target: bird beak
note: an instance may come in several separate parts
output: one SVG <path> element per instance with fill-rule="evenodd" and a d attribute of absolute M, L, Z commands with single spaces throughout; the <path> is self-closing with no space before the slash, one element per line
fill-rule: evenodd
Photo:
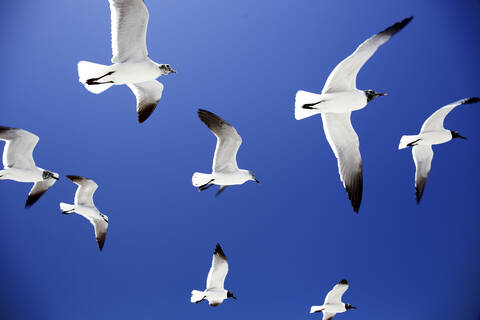
<path fill-rule="evenodd" d="M 351 309 L 357 309 L 357 307 L 351 306 Z"/>
<path fill-rule="evenodd" d="M 458 137 L 463 139 L 466 140 L 467 140 L 467 138 L 463 136 L 459 135 L 458 136 Z"/>
<path fill-rule="evenodd" d="M 238 300 L 235 296 L 232 296 L 233 299 Z"/>
<path fill-rule="evenodd" d="M 52 178 L 56 180 L 59 180 L 59 177 L 57 177 L 53 176 Z"/>
<path fill-rule="evenodd" d="M 172 68 L 171 73 L 177 73 L 177 71 L 173 69 Z"/>
<path fill-rule="evenodd" d="M 378 93 L 378 92 L 374 94 L 377 96 L 385 96 L 388 94 L 386 93 Z"/>
<path fill-rule="evenodd" d="M 260 181 L 255 178 L 254 177 L 254 181 L 257 183 L 260 183 Z"/>

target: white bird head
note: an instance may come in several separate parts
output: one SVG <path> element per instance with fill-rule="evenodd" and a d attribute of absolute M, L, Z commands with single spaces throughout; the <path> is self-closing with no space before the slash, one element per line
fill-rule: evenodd
<path fill-rule="evenodd" d="M 383 96 L 387 95 L 387 93 L 383 93 L 375 92 L 374 90 L 370 89 L 364 91 L 367 98 L 367 103 L 369 102 L 378 96 Z"/>
<path fill-rule="evenodd" d="M 173 73 L 177 73 L 177 71 L 171 68 L 172 67 L 168 64 L 162 64 L 158 66 L 160 67 L 159 68 L 161 75 L 167 75 Z"/>

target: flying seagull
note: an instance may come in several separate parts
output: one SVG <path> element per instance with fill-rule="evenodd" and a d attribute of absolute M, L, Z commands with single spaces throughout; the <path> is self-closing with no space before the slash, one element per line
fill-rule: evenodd
<path fill-rule="evenodd" d="M 219 185 L 220 189 L 218 190 L 217 195 L 221 193 L 227 186 L 234 185 L 240 185 L 250 180 L 260 183 L 250 170 L 239 169 L 236 160 L 236 155 L 242 142 L 242 139 L 234 127 L 215 114 L 205 110 L 199 109 L 198 114 L 199 117 L 213 133 L 217 138 L 217 142 L 213 162 L 212 173 L 210 174 L 195 172 L 192 177 L 192 184 L 201 191 L 208 189 L 211 185 Z"/>
<path fill-rule="evenodd" d="M 136 96 L 138 120 L 141 124 L 151 115 L 161 98 L 163 90 L 163 85 L 155 79 L 161 76 L 177 72 L 168 64 L 158 64 L 149 58 L 146 45 L 146 33 L 149 15 L 143 0 L 109 0 L 111 13 L 112 57 L 112 65 L 107 66 L 85 61 L 79 61 L 78 66 L 79 81 L 91 92 L 98 94 L 106 90 L 113 85 L 121 85 L 126 84 Z"/>
<path fill-rule="evenodd" d="M 59 174 L 45 170 L 36 166 L 33 157 L 33 151 L 39 140 L 39 137 L 25 130 L 0 126 L 0 140 L 6 141 L 3 156 L 3 160 L 4 170 L 0 170 L 0 180 L 13 180 L 19 182 L 34 183 L 25 203 L 25 208 L 32 206 L 59 178 Z"/>
<path fill-rule="evenodd" d="M 372 90 L 357 90 L 356 85 L 356 77 L 361 68 L 382 44 L 386 42 L 395 34 L 402 29 L 411 21 L 413 17 L 409 17 L 400 22 L 396 23 L 390 27 L 366 40 L 348 57 L 338 64 L 329 76 L 325 84 L 321 94 L 310 93 L 305 91 L 298 91 L 295 100 L 295 119 L 300 120 L 320 113 L 326 137 L 338 161 L 340 178 L 346 189 L 354 211 L 358 213 L 361 204 L 363 188 L 362 161 L 359 146 L 359 140 L 350 120 L 351 112 L 362 109 L 375 97 L 387 95 L 383 93 L 379 93 Z"/>
<path fill-rule="evenodd" d="M 98 185 L 92 180 L 78 176 L 68 175 L 67 177 L 74 183 L 78 185 L 74 200 L 74 205 L 64 203 L 60 203 L 60 208 L 63 214 L 69 214 L 74 212 L 88 219 L 94 227 L 95 235 L 100 251 L 102 250 L 105 240 L 108 227 L 108 217 L 99 211 L 94 204 L 93 199 L 93 195 L 98 187 Z"/>
<path fill-rule="evenodd" d="M 323 312 L 323 320 L 331 320 L 337 313 L 341 313 L 345 312 L 350 309 L 357 309 L 349 304 L 343 303 L 341 300 L 344 293 L 348 289 L 349 285 L 347 280 L 343 279 L 339 283 L 335 285 L 333 289 L 328 293 L 322 306 L 312 306 L 309 313 Z"/>
<path fill-rule="evenodd" d="M 220 245 L 217 243 L 213 256 L 212 264 L 207 277 L 206 290 L 204 291 L 192 290 L 191 303 L 198 303 L 204 299 L 208 300 L 210 306 L 219 306 L 225 299 L 230 298 L 237 299 L 233 293 L 224 289 L 224 284 L 225 278 L 228 272 L 228 261 Z"/>
<path fill-rule="evenodd" d="M 444 120 L 448 113 L 458 106 L 464 104 L 471 104 L 480 101 L 479 97 L 473 97 L 456 101 L 441 108 L 435 112 L 424 122 L 418 135 L 405 135 L 401 137 L 400 143 L 398 148 L 403 149 L 408 147 L 412 147 L 412 154 L 416 169 L 415 181 L 416 197 L 417 203 L 420 203 L 421 198 L 424 191 L 429 172 L 430 172 L 433 155 L 432 145 L 444 143 L 456 138 L 467 139 L 461 135 L 456 131 L 451 131 L 444 128 Z"/>

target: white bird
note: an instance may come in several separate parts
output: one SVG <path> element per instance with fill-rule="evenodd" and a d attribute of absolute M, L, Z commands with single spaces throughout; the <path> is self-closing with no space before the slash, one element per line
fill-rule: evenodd
<path fill-rule="evenodd" d="M 431 167 L 431 163 L 433 158 L 433 154 L 432 145 L 441 144 L 456 138 L 467 139 L 461 135 L 456 131 L 451 131 L 444 128 L 444 120 L 448 113 L 458 106 L 464 104 L 471 104 L 480 101 L 479 97 L 473 97 L 456 101 L 441 108 L 435 112 L 424 122 L 418 135 L 405 135 L 401 137 L 400 143 L 398 149 L 412 147 L 412 154 L 416 169 L 415 181 L 416 197 L 417 203 L 420 203 Z"/>
<path fill-rule="evenodd" d="M 350 309 L 358 309 L 351 305 L 342 302 L 342 297 L 346 290 L 348 289 L 349 285 L 347 280 L 343 279 L 337 284 L 334 287 L 327 295 L 322 306 L 312 306 L 309 313 L 323 312 L 323 320 L 331 320 L 337 313 L 341 313 L 345 312 Z"/>
<path fill-rule="evenodd" d="M 68 175 L 67 177 L 73 182 L 78 185 L 74 200 L 74 205 L 61 202 L 60 204 L 60 208 L 63 214 L 69 214 L 74 212 L 88 219 L 94 227 L 95 235 L 100 251 L 103 249 L 109 222 L 107 215 L 101 213 L 96 207 L 93 201 L 93 196 L 98 186 L 94 181 L 83 177 Z"/>
<path fill-rule="evenodd" d="M 151 115 L 162 95 L 163 85 L 155 79 L 160 76 L 177 72 L 167 64 L 158 64 L 150 59 L 147 51 L 146 40 L 146 34 L 149 14 L 143 0 L 109 0 L 111 13 L 112 59 L 113 65 L 107 66 L 85 61 L 79 61 L 78 66 L 79 81 L 84 84 L 87 90 L 97 94 L 107 90 L 110 86 L 126 84 L 135 94 L 137 102 L 138 121 L 142 123 Z"/>
<path fill-rule="evenodd" d="M 0 170 L 0 180 L 13 180 L 19 182 L 29 183 L 33 182 L 34 184 L 28 196 L 25 204 L 25 208 L 32 206 L 59 178 L 59 174 L 45 170 L 36 166 L 33 156 L 33 151 L 39 140 L 39 137 L 25 130 L 0 126 L 0 140 L 6 141 L 3 156 L 3 160 L 4 170 Z"/>
<path fill-rule="evenodd" d="M 402 29 L 411 21 L 413 17 L 408 17 L 366 40 L 348 57 L 338 64 L 329 76 L 320 95 L 299 90 L 295 99 L 295 119 L 300 120 L 321 113 L 324 130 L 328 141 L 337 159 L 340 177 L 346 189 L 354 211 L 358 213 L 362 198 L 363 187 L 362 162 L 359 146 L 359 140 L 350 120 L 351 112 L 362 109 L 375 97 L 386 95 L 385 93 L 378 93 L 372 90 L 357 90 L 356 85 L 356 78 L 360 69 L 382 44 L 386 42 L 395 34 Z"/>
<path fill-rule="evenodd" d="M 220 189 L 218 190 L 217 195 L 221 193 L 227 186 L 236 185 L 240 185 L 250 180 L 260 183 L 251 171 L 238 168 L 236 157 L 239 148 L 242 142 L 242 139 L 234 127 L 215 114 L 205 110 L 199 109 L 198 112 L 199 119 L 207 125 L 207 126 L 217 138 L 217 142 L 213 162 L 212 173 L 210 174 L 195 172 L 192 177 L 192 184 L 201 191 L 205 190 L 213 185 L 219 185 Z"/>
<path fill-rule="evenodd" d="M 191 303 L 198 303 L 205 299 L 208 301 L 210 306 L 219 306 L 225 299 L 230 298 L 237 299 L 232 292 L 224 289 L 224 283 L 228 270 L 228 261 L 220 245 L 217 243 L 212 260 L 212 264 L 207 277 L 206 287 L 205 291 L 192 290 Z"/>

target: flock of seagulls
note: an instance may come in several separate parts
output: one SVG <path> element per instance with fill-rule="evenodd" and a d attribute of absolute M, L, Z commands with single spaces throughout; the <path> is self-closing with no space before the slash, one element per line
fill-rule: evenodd
<path fill-rule="evenodd" d="M 349 56 L 336 66 L 326 81 L 321 94 L 298 91 L 295 98 L 294 114 L 297 121 L 320 113 L 327 139 L 338 161 L 338 171 L 354 211 L 358 213 L 361 204 L 363 188 L 362 159 L 359 146 L 359 139 L 350 121 L 351 113 L 362 109 L 375 98 L 387 94 L 368 90 L 359 90 L 356 86 L 356 77 L 361 68 L 384 43 L 410 23 L 413 17 L 409 17 L 376 34 L 365 41 Z M 146 33 L 149 15 L 143 0 L 109 0 L 111 12 L 112 65 L 107 66 L 85 61 L 78 62 L 79 80 L 87 90 L 97 94 L 103 92 L 113 85 L 127 85 L 136 96 L 138 120 L 141 124 L 152 114 L 162 96 L 163 86 L 156 78 L 176 72 L 169 64 L 158 64 L 150 59 L 146 45 Z M 244 184 L 248 181 L 259 182 L 251 171 L 238 168 L 236 156 L 243 140 L 234 127 L 214 113 L 200 109 L 197 116 L 217 138 L 211 173 L 195 172 L 192 177 L 192 185 L 202 191 L 214 185 L 219 185 L 218 195 L 229 186 Z M 33 151 L 39 140 L 38 136 L 25 130 L 0 126 L 0 139 L 6 141 L 3 153 L 4 170 L 0 170 L 0 180 L 11 180 L 34 184 L 26 200 L 25 207 L 31 207 L 60 177 L 57 173 L 37 167 L 33 158 Z M 474 97 L 457 101 L 440 108 L 425 121 L 419 134 L 402 136 L 398 149 L 411 147 L 416 169 L 415 181 L 416 199 L 420 202 L 431 166 L 433 155 L 432 145 L 444 143 L 456 138 L 467 139 L 456 132 L 443 128 L 443 122 L 448 113 L 459 105 L 480 102 L 479 98 Z M 59 203 L 62 214 L 77 213 L 90 221 L 94 227 L 95 237 L 101 251 L 104 245 L 109 223 L 108 216 L 100 212 L 94 204 L 93 196 L 98 186 L 94 181 L 80 176 L 68 175 L 69 180 L 78 185 L 73 204 Z M 237 298 L 223 286 L 228 270 L 228 261 L 221 247 L 217 243 L 204 291 L 192 290 L 191 302 L 196 304 L 206 299 L 210 306 L 218 306 L 228 298 Z M 342 302 L 342 297 L 349 285 L 347 280 L 342 280 L 327 294 L 323 306 L 312 306 L 310 313 L 323 312 L 323 320 L 331 320 L 336 314 L 357 308 Z"/>

